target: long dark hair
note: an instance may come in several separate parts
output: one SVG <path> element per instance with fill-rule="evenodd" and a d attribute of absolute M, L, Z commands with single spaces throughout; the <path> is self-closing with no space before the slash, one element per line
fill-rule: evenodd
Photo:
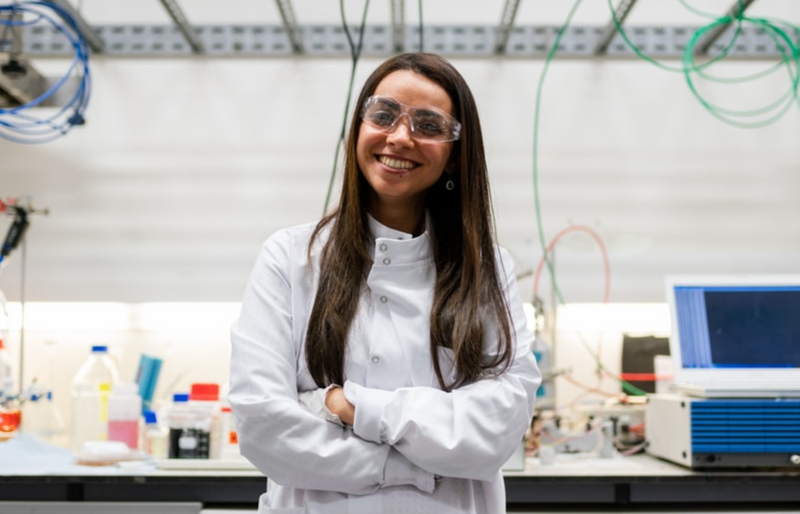
<path fill-rule="evenodd" d="M 343 384 L 347 338 L 372 261 L 368 248 L 370 237 L 366 214 L 371 188 L 358 167 L 356 155 L 357 138 L 362 121 L 359 115 L 361 107 L 385 77 L 398 70 L 409 70 L 435 82 L 447 92 L 453 104 L 453 114 L 462 124 L 461 140 L 454 142 L 445 174 L 427 191 L 426 202 L 434 251 L 436 278 L 430 322 L 431 357 L 440 387 L 448 391 L 476 380 L 488 372 L 494 374 L 506 371 L 513 356 L 509 311 L 502 285 L 494 245 L 494 228 L 483 140 L 475 101 L 464 79 L 452 65 L 440 56 L 424 53 L 406 53 L 391 58 L 378 67 L 367 80 L 357 100 L 347 140 L 343 186 L 338 208 L 319 222 L 313 234 L 309 249 L 324 227 L 331 223 L 330 236 L 322 251 L 319 283 L 306 334 L 306 357 L 308 369 L 318 386 L 323 387 L 333 383 Z M 453 383 L 447 383 L 441 372 L 437 346 L 449 347 L 454 353 L 456 372 Z M 493 358 L 487 361 L 483 354 L 483 340 L 488 330 L 497 335 L 497 347 Z M 445 183 L 450 178 L 457 184 L 453 190 L 446 190 Z"/>

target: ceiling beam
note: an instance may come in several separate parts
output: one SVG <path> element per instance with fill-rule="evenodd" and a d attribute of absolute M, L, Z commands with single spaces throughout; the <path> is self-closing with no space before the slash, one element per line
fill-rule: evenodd
<path fill-rule="evenodd" d="M 617 21 L 621 27 L 622 25 L 635 4 L 637 0 L 621 0 L 615 12 L 616 23 L 613 18 L 606 27 L 604 31 L 599 38 L 594 52 L 596 56 L 605 54 L 611 42 L 618 31 Z"/>
<path fill-rule="evenodd" d="M 737 0 L 733 7 L 732 6 L 726 15 L 731 21 L 724 23 L 718 25 L 705 34 L 705 36 L 699 41 L 695 47 L 695 53 L 698 55 L 706 54 L 711 47 L 730 26 L 733 20 L 739 17 L 756 0 Z"/>
<path fill-rule="evenodd" d="M 404 0 L 390 0 L 391 2 L 392 43 L 394 50 L 397 54 L 403 52 L 405 48 L 405 19 L 404 15 L 405 9 L 404 4 Z"/>
<path fill-rule="evenodd" d="M 179 30 L 195 54 L 203 54 L 205 50 L 202 42 L 193 29 L 176 0 L 160 0 L 160 1 Z"/>
<path fill-rule="evenodd" d="M 59 7 L 68 13 L 75 21 L 79 30 L 91 49 L 96 53 L 103 53 L 105 49 L 105 44 L 103 40 L 91 26 L 86 21 L 82 16 L 72 5 L 68 0 L 46 0 Z"/>
<path fill-rule="evenodd" d="M 557 25 L 515 25 L 505 53 L 495 54 L 495 34 L 497 27 L 496 21 L 485 25 L 433 25 L 438 38 L 436 52 L 449 57 L 502 59 L 509 57 L 540 59 L 549 56 L 549 50 L 543 43 L 542 33 L 553 34 L 564 28 Z M 202 34 L 214 34 L 212 45 L 203 37 L 206 48 L 201 57 L 213 58 L 243 56 L 294 57 L 282 24 L 276 20 L 273 24 L 226 24 L 204 25 Z M 143 25 L 139 23 L 126 25 L 113 24 L 93 26 L 103 37 L 106 49 L 102 56 L 111 57 L 160 57 L 177 58 L 192 57 L 191 48 L 175 30 L 164 30 L 164 25 Z M 616 51 L 619 40 L 616 36 L 605 55 L 599 56 L 594 55 L 597 26 L 575 25 L 564 30 L 559 56 L 584 59 L 601 58 L 611 54 L 616 58 L 637 58 L 634 52 Z M 680 59 L 693 36 L 700 27 L 683 26 L 669 38 L 663 36 L 669 26 L 632 26 L 629 20 L 625 26 L 625 31 L 637 34 L 637 41 L 662 41 L 663 47 L 659 47 L 659 57 L 667 59 Z M 75 53 L 66 36 L 47 30 L 24 30 L 25 53 L 33 57 L 71 58 Z M 340 24 L 300 26 L 304 36 L 313 27 L 315 34 L 313 47 L 306 46 L 303 56 L 334 57 L 352 57 L 348 46 L 342 44 L 342 28 Z M 769 34 L 756 34 L 749 43 L 731 49 L 731 56 L 752 59 L 780 59 L 782 47 L 770 44 Z M 385 30 L 371 32 L 364 53 L 372 58 L 387 57 L 394 54 L 388 16 L 384 25 Z M 416 27 L 406 26 L 405 40 L 407 47 Z"/>
<path fill-rule="evenodd" d="M 300 54 L 304 53 L 304 49 L 302 41 L 302 34 L 297 22 L 292 6 L 291 0 L 275 0 L 280 13 L 284 28 L 288 36 L 294 52 L 296 54 Z"/>
<path fill-rule="evenodd" d="M 497 32 L 497 36 L 495 48 L 495 53 L 500 54 L 505 53 L 508 41 L 512 30 L 519 5 L 521 0 L 506 0 L 501 17 L 501 20 Z"/>

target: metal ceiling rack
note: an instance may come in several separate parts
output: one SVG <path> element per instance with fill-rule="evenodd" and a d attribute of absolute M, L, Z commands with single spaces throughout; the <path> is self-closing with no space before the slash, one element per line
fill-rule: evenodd
<path fill-rule="evenodd" d="M 189 24 L 188 20 L 176 0 L 159 0 L 166 10 L 176 26 L 190 46 L 195 54 L 203 54 L 205 51 L 204 45 L 200 38 L 198 38 L 193 27 Z"/>
<path fill-rule="evenodd" d="M 614 37 L 618 34 L 617 22 L 622 25 L 636 3 L 636 0 L 621 0 L 615 11 L 616 20 L 612 19 L 608 24 L 599 39 L 594 50 L 595 55 L 601 55 L 605 54 Z"/>
<path fill-rule="evenodd" d="M 405 45 L 405 19 L 404 15 L 405 11 L 404 0 L 391 0 L 391 6 L 392 44 L 394 52 L 399 53 L 403 52 Z"/>
<path fill-rule="evenodd" d="M 695 52 L 699 55 L 706 54 L 712 46 L 732 24 L 732 21 L 721 24 L 710 30 L 696 46 Z M 726 16 L 732 20 L 737 18 L 744 13 L 747 8 L 753 4 L 755 0 L 737 0 L 735 4 L 731 7 Z"/>
<path fill-rule="evenodd" d="M 48 0 L 73 13 L 94 51 L 109 57 L 135 56 L 140 57 L 184 57 L 193 55 L 211 58 L 238 57 L 348 57 L 349 49 L 343 28 L 339 25 L 299 25 L 291 0 L 275 0 L 283 25 L 191 25 L 176 0 L 160 0 L 175 25 L 110 25 L 92 26 L 65 0 Z M 453 57 L 488 58 L 545 58 L 559 30 L 557 26 L 520 26 L 515 23 L 521 0 L 505 0 L 499 25 L 425 25 L 425 50 Z M 557 55 L 561 58 L 634 58 L 635 53 L 622 38 L 613 19 L 607 26 L 569 26 L 561 39 Z M 418 27 L 405 24 L 404 0 L 389 0 L 391 4 L 390 19 L 387 24 L 367 25 L 364 35 L 363 55 L 375 57 L 419 49 Z M 699 28 L 688 26 L 626 26 L 626 36 L 640 51 L 657 58 L 680 58 L 687 44 Z M 728 58 L 755 59 L 781 57 L 769 35 L 755 27 L 743 27 L 736 45 L 728 50 Z M 69 46 L 60 34 L 46 26 L 25 27 L 24 53 L 33 56 L 65 56 L 70 54 Z M 722 23 L 707 33 L 697 47 L 697 52 L 718 55 L 731 41 L 730 23 Z M 618 24 L 625 23 L 637 0 L 620 0 L 615 10 Z M 737 0 L 727 15 L 732 21 L 756 0 Z M 799 38 L 795 32 L 790 37 Z"/>
<path fill-rule="evenodd" d="M 291 45 L 295 54 L 300 54 L 304 53 L 304 45 L 302 39 L 301 30 L 294 15 L 294 11 L 292 7 L 291 0 L 275 0 L 280 13 L 284 28 L 289 39 Z"/>
<path fill-rule="evenodd" d="M 502 54 L 505 52 L 507 43 L 512 30 L 520 2 L 520 0 L 506 0 L 501 17 L 501 20 L 497 30 L 497 38 L 495 48 L 495 53 Z"/>
<path fill-rule="evenodd" d="M 103 53 L 105 50 L 105 44 L 103 40 L 92 27 L 72 5 L 68 0 L 47 0 L 48 2 L 53 4 L 68 12 L 74 19 L 77 24 L 79 29 L 89 45 L 92 51 L 96 53 Z"/>

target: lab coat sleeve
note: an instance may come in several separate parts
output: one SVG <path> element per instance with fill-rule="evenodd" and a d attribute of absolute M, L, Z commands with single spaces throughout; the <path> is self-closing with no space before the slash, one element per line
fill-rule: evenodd
<path fill-rule="evenodd" d="M 389 391 L 370 388 L 348 381 L 344 386 L 346 398 L 355 406 L 354 432 L 365 440 L 392 445 L 412 462 L 424 469 L 440 476 L 490 481 L 495 479 L 498 472 L 520 443 L 532 417 L 536 391 L 541 382 L 541 376 L 531 351 L 533 336 L 527 325 L 513 272 L 513 262 L 505 250 L 500 250 L 499 257 L 505 277 L 504 284 L 511 315 L 511 328 L 515 351 L 513 360 L 508 370 L 498 377 L 483 379 L 449 392 L 430 387 L 410 387 Z M 492 348 L 492 341 L 487 341 L 486 348 Z"/>
<path fill-rule="evenodd" d="M 298 403 L 296 353 L 292 335 L 292 263 L 296 263 L 302 256 L 294 255 L 291 231 L 282 231 L 271 237 L 264 245 L 246 290 L 240 316 L 231 329 L 232 352 L 230 402 L 234 413 L 241 451 L 256 467 L 277 484 L 297 488 L 334 491 L 358 495 L 373 493 L 379 488 L 394 485 L 412 485 L 426 492 L 433 492 L 435 477 L 411 463 L 402 455 L 387 445 L 363 440 L 348 429 L 315 416 Z"/>

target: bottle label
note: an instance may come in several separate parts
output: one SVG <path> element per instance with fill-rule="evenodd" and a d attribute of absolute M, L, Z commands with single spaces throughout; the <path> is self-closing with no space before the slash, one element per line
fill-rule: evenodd
<path fill-rule="evenodd" d="M 101 406 L 100 417 L 103 422 L 108 421 L 108 399 L 110 395 L 111 387 L 110 383 L 100 383 L 99 388 L 101 400 Z"/>
<path fill-rule="evenodd" d="M 190 428 L 171 428 L 169 431 L 169 458 L 196 459 L 208 459 L 210 456 L 210 432 L 198 429 Z"/>

